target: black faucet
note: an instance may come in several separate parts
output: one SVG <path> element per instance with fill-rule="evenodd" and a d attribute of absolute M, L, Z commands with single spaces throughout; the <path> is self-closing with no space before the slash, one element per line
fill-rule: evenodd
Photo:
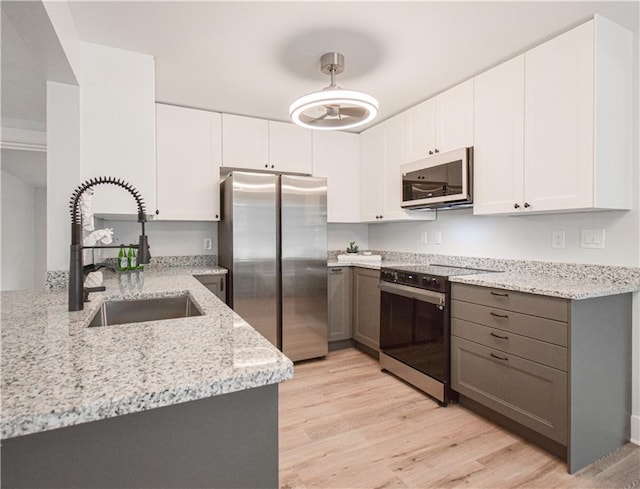
<path fill-rule="evenodd" d="M 94 186 L 102 184 L 109 184 L 119 186 L 130 192 L 135 199 L 138 209 L 138 220 L 141 224 L 141 234 L 139 238 L 139 244 L 131 246 L 138 249 L 138 264 L 148 264 L 151 258 L 145 228 L 146 217 L 144 202 L 139 192 L 125 181 L 111 177 L 98 177 L 86 181 L 75 190 L 70 200 L 71 222 L 70 268 L 69 272 L 68 293 L 69 300 L 68 311 L 75 311 L 82 310 L 84 301 L 88 299 L 88 293 L 93 291 L 106 290 L 102 287 L 83 289 L 84 279 L 88 273 L 104 267 L 104 264 L 92 265 L 87 268 L 83 266 L 83 249 L 102 248 L 119 248 L 119 246 L 82 246 L 82 220 L 79 208 L 80 198 L 85 191 Z"/>

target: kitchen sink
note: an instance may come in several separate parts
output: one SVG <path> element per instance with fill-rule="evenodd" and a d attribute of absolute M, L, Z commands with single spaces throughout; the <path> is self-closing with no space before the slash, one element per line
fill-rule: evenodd
<path fill-rule="evenodd" d="M 170 319 L 200 316 L 204 314 L 189 295 L 132 300 L 117 300 L 104 302 L 89 323 L 87 327 L 92 327 Z"/>

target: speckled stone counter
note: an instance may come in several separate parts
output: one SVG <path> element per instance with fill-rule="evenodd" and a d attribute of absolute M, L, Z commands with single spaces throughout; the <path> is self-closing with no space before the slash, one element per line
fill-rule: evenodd
<path fill-rule="evenodd" d="M 169 273 L 145 272 L 141 290 L 120 292 L 116 277 L 105 280 L 106 292 L 92 293 L 83 311 L 67 312 L 67 292 L 22 291 L 2 293 L 2 402 L 1 437 L 5 439 L 185 402 L 281 382 L 293 376 L 293 363 L 189 274 L 195 270 L 174 269 Z M 104 300 L 174 296 L 189 294 L 202 310 L 204 316 L 131 324 L 87 328 L 87 324 Z M 195 273 L 225 273 L 218 269 L 198 267 Z"/>
<path fill-rule="evenodd" d="M 481 270 L 492 270 L 492 273 L 482 273 L 449 278 L 454 282 L 525 292 L 536 294 L 577 300 L 640 291 L 640 268 L 632 267 L 531 261 L 411 253 L 373 251 L 384 256 L 381 263 L 354 262 L 336 261 L 335 252 L 331 253 L 328 262 L 328 267 L 353 266 L 374 269 L 384 267 L 405 266 L 415 264 L 427 264 L 469 268 Z"/>
<path fill-rule="evenodd" d="M 495 273 L 454 277 L 449 278 L 451 282 L 461 283 L 529 293 L 575 300 L 585 299 L 634 292 L 640 290 L 640 280 L 625 280 L 623 276 L 616 279 L 596 281 L 574 278 L 564 278 L 551 275 L 537 275 L 514 272 L 501 272 Z"/>

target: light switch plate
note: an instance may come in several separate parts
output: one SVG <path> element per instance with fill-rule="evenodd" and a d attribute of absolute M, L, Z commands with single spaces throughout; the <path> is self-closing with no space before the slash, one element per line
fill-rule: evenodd
<path fill-rule="evenodd" d="M 428 234 L 426 231 L 421 233 L 421 243 L 423 244 L 427 244 L 428 242 Z"/>
<path fill-rule="evenodd" d="M 441 232 L 437 231 L 435 233 L 434 231 L 433 242 L 435 244 L 441 244 L 442 242 L 442 236 Z"/>
<path fill-rule="evenodd" d="M 605 229 L 583 229 L 581 232 L 581 248 L 596 248 L 600 249 L 605 247 Z"/>

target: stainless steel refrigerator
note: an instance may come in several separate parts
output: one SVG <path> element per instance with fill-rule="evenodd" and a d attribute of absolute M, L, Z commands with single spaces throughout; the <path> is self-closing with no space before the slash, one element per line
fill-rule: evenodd
<path fill-rule="evenodd" d="M 221 220 L 219 226 L 219 264 L 229 270 L 228 303 L 242 317 L 293 361 L 326 356 L 328 347 L 327 330 L 327 223 L 326 180 L 321 178 L 261 173 L 232 172 L 221 183 Z"/>

